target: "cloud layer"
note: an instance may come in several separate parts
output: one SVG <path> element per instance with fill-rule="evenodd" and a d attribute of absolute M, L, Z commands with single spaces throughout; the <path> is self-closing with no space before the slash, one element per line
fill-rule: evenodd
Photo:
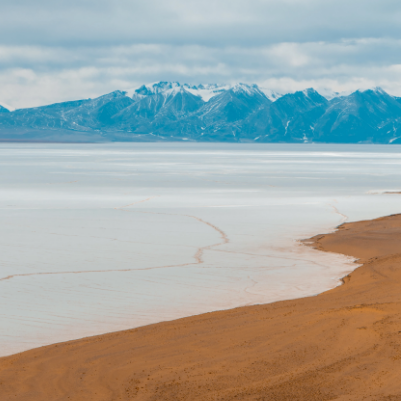
<path fill-rule="evenodd" d="M 254 82 L 278 91 L 289 91 L 312 86 L 321 90 L 350 91 L 362 87 L 381 86 L 392 94 L 401 95 L 401 24 L 401 4 L 395 1 L 357 0 L 350 1 L 336 0 L 250 0 L 246 1 L 172 0 L 113 0 L 69 0 L 41 0 L 37 1 L 15 0 L 3 6 L 0 16 L 0 101 L 17 108 L 40 105 L 59 101 L 97 96 L 115 90 L 161 80 L 175 80 L 188 83 L 215 82 Z"/>

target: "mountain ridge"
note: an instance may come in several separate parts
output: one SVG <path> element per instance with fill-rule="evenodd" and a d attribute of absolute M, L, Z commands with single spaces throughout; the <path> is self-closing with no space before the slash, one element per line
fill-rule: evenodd
<path fill-rule="evenodd" d="M 140 86 L 135 89 L 119 90 L 91 99 L 85 99 L 11 111 L 0 105 L 0 140 L 74 142 L 125 141 L 193 141 L 226 142 L 351 143 L 401 143 L 401 98 L 390 95 L 381 88 L 358 90 L 346 96 L 324 97 L 312 88 L 285 94 L 279 94 L 254 84 L 217 85 L 213 84 L 189 85 L 176 82 L 159 82 Z"/>

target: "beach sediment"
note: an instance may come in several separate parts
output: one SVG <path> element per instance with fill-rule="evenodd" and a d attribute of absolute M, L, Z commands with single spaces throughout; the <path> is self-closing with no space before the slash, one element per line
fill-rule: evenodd
<path fill-rule="evenodd" d="M 46 400 L 192 400 L 309 400 L 401 400 L 401 278 L 401 214 L 373 220 L 342 224 L 335 233 L 317 236 L 306 241 L 308 245 L 327 252 L 336 252 L 355 257 L 361 266 L 344 278 L 344 284 L 318 296 L 209 313 L 120 332 L 112 333 L 44 347 L 0 359 L 0 401 L 17 400 L 41 401 Z"/>

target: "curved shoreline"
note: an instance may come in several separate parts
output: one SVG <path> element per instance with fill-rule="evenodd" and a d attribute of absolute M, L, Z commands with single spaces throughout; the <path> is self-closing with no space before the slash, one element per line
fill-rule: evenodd
<path fill-rule="evenodd" d="M 303 242 L 322 251 L 342 253 L 357 258 L 358 267 L 343 279 L 344 284 L 316 296 L 209 313 L 134 329 L 51 345 L 0 359 L 0 400 L 132 400 L 250 400 L 401 400 L 401 384 L 398 378 L 401 367 L 401 253 L 401 215 L 393 215 L 373 220 L 341 224 L 336 232 L 313 237 Z"/>

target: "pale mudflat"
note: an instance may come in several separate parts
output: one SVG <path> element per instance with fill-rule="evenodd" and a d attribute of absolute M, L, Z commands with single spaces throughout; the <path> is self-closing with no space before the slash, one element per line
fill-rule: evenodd
<path fill-rule="evenodd" d="M 55 400 L 175 400 L 292 400 L 381 400 L 392 401 L 401 399 L 401 268 L 401 214 L 373 220 L 344 224 L 333 234 L 317 236 L 307 242 L 323 251 L 334 251 L 357 257 L 362 265 L 344 279 L 344 285 L 314 297 L 247 307 L 205 314 L 150 326 L 48 346 L 0 359 L 0 400 L 27 400 L 31 401 Z"/>
<path fill-rule="evenodd" d="M 401 174 L 401 146 L 285 144 L 199 144 L 134 143 L 123 144 L 0 144 L 0 260 L 0 357 L 46 345 L 143 326 L 213 311 L 311 296 L 333 288 L 341 283 L 340 279 L 354 269 L 353 259 L 340 254 L 327 254 L 302 245 L 297 241 L 316 234 L 330 232 L 342 222 L 371 219 L 399 212 L 399 196 L 382 193 L 399 190 Z"/>

